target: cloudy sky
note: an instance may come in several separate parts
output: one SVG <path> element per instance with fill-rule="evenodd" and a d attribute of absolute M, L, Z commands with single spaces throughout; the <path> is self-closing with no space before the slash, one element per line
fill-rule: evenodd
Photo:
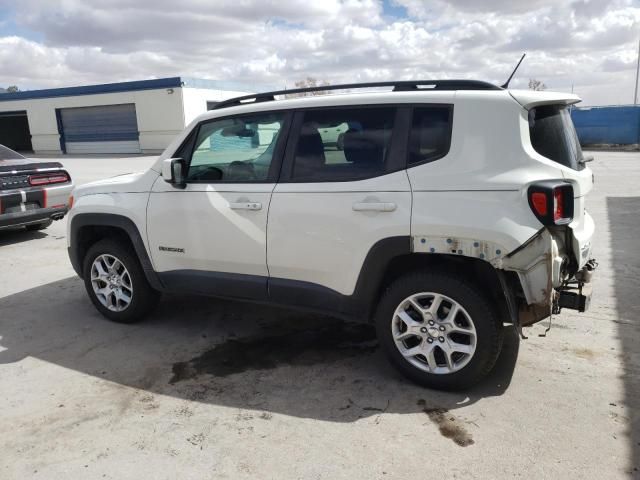
<path fill-rule="evenodd" d="M 76 85 L 173 76 L 185 76 L 244 82 L 261 86 L 291 87 L 295 81 L 310 76 L 333 82 L 428 78 L 475 78 L 502 84 L 524 50 L 528 55 L 511 86 L 524 88 L 531 77 L 542 80 L 551 90 L 576 91 L 588 105 L 632 103 L 638 42 L 640 35 L 640 0 L 188 0 L 0 0 L 0 87 L 15 84 L 24 89 Z"/>

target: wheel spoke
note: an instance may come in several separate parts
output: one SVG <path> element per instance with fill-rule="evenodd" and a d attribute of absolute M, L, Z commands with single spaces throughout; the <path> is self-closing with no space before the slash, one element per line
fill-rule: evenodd
<path fill-rule="evenodd" d="M 417 336 L 413 331 L 409 330 L 406 330 L 408 331 L 394 333 L 394 340 L 397 341 L 403 341 L 409 338 Z"/>
<path fill-rule="evenodd" d="M 451 351 L 443 349 L 444 357 L 445 357 L 446 365 L 450 372 L 454 370 L 454 366 L 453 361 L 451 357 Z"/>
<path fill-rule="evenodd" d="M 437 313 L 439 309 L 442 302 L 443 298 L 440 294 L 434 294 L 432 302 L 428 309 L 428 311 L 432 314 L 434 318 L 437 318 Z"/>
<path fill-rule="evenodd" d="M 112 266 L 113 271 L 119 276 L 127 272 L 123 265 L 119 260 L 115 259 Z"/>
<path fill-rule="evenodd" d="M 106 298 L 109 294 L 110 293 L 110 289 L 107 287 L 103 287 L 95 290 L 95 293 L 98 295 L 102 295 Z"/>
<path fill-rule="evenodd" d="M 407 310 L 402 309 L 401 311 L 397 312 L 397 316 L 404 322 L 407 327 L 418 327 L 422 324 L 421 323 L 413 319 L 406 311 Z"/>
<path fill-rule="evenodd" d="M 110 291 L 107 297 L 108 308 L 109 307 L 111 307 L 111 309 L 116 310 L 117 308 L 117 299 L 114 291 Z"/>
<path fill-rule="evenodd" d="M 419 345 L 406 349 L 401 350 L 402 355 L 406 357 L 413 357 L 416 355 L 420 354 L 424 354 L 424 350 L 421 343 Z"/>
<path fill-rule="evenodd" d="M 122 276 L 120 277 L 121 279 L 122 285 L 128 289 L 131 289 L 131 282 L 130 277 L 126 271 L 126 269 Z"/>
<path fill-rule="evenodd" d="M 104 267 L 103 262 L 102 264 L 101 258 L 99 258 L 94 262 L 92 272 L 93 274 L 93 271 L 97 272 L 99 278 L 100 277 L 106 277 L 107 275 L 107 271 Z"/>
<path fill-rule="evenodd" d="M 443 320 L 446 322 L 452 324 L 450 325 L 454 325 L 454 322 L 457 315 L 460 310 L 460 308 L 458 304 L 454 304 L 451 308 L 447 315 L 447 317 Z"/>
<path fill-rule="evenodd" d="M 473 328 L 468 328 L 462 327 L 458 325 L 452 324 L 454 325 L 450 325 L 449 332 L 452 333 L 459 333 L 467 335 L 474 336 L 475 332 Z"/>
<path fill-rule="evenodd" d="M 432 345 L 425 354 L 429 368 L 432 372 L 435 372 L 438 368 L 437 362 L 435 356 L 435 346 Z"/>
<path fill-rule="evenodd" d="M 423 314 L 425 310 L 414 297 L 409 300 L 409 302 L 414 309 L 422 315 L 424 315 Z"/>
<path fill-rule="evenodd" d="M 450 349 L 453 352 L 458 352 L 460 353 L 469 354 L 473 353 L 474 348 L 470 345 L 463 344 L 451 341 L 449 341 Z"/>
<path fill-rule="evenodd" d="M 107 275 L 95 274 L 94 270 L 92 268 L 91 275 L 91 280 L 96 282 L 100 282 L 104 284 L 108 284 L 108 277 Z"/>
<path fill-rule="evenodd" d="M 122 290 L 117 290 L 116 293 L 116 298 L 121 301 L 125 303 L 127 306 L 131 301 L 131 296 L 127 294 Z"/>
<path fill-rule="evenodd" d="M 99 258 L 103 259 L 105 265 L 108 271 L 111 271 L 113 268 L 113 263 L 115 262 L 115 258 L 107 255 L 103 255 Z"/>

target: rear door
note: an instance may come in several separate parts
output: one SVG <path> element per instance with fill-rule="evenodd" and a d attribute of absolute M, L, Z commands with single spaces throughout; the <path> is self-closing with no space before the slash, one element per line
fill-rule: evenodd
<path fill-rule="evenodd" d="M 409 248 L 411 195 L 408 178 L 404 168 L 406 161 L 406 128 L 402 128 L 408 109 L 380 105 L 319 108 L 297 112 L 280 180 L 272 195 L 267 232 L 267 261 L 270 275 L 269 292 L 273 300 L 304 304 L 308 307 L 326 307 L 327 298 L 349 296 L 353 294 L 364 260 L 374 245 L 386 239 L 404 237 Z M 336 140 L 341 135 L 340 146 Z"/>

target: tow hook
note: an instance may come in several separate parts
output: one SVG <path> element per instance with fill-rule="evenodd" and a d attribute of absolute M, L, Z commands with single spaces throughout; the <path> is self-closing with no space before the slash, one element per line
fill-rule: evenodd
<path fill-rule="evenodd" d="M 558 315 L 563 307 L 581 312 L 585 312 L 589 307 L 591 296 L 591 289 L 588 285 L 585 289 L 585 285 L 590 283 L 592 279 L 594 270 L 597 268 L 598 264 L 594 259 L 590 259 L 579 272 L 576 273 L 573 281 L 568 282 L 560 289 L 553 306 L 553 313 Z"/>

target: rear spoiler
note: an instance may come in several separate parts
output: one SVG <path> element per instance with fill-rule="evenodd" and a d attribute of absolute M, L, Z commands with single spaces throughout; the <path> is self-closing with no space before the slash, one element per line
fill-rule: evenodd
<path fill-rule="evenodd" d="M 582 101 L 577 95 L 565 93 L 556 92 L 525 90 L 508 90 L 509 94 L 521 105 L 528 110 L 537 106 L 546 105 L 572 105 Z"/>
<path fill-rule="evenodd" d="M 37 162 L 29 163 L 29 162 L 13 164 L 4 164 L 0 160 L 0 173 L 4 173 L 6 172 L 11 173 L 15 171 L 18 173 L 25 172 L 31 172 L 50 169 L 62 169 L 63 165 L 58 162 Z"/>

